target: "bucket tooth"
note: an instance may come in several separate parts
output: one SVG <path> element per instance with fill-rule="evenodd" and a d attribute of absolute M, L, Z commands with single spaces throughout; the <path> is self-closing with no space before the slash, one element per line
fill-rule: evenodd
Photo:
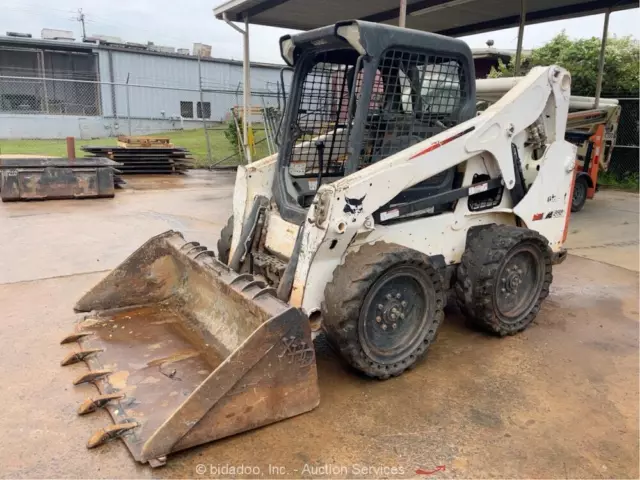
<path fill-rule="evenodd" d="M 213 251 L 209 250 L 208 250 L 199 251 L 199 252 L 193 256 L 194 261 L 195 260 L 202 256 L 206 256 L 205 255 L 209 257 L 215 258 L 215 255 Z"/>
<path fill-rule="evenodd" d="M 87 399 L 79 406 L 78 411 L 78 415 L 83 415 L 94 412 L 98 409 L 103 407 L 112 400 L 116 400 L 124 398 L 125 394 L 121 394 L 107 394 Z"/>
<path fill-rule="evenodd" d="M 200 243 L 195 241 L 185 242 L 184 244 L 180 249 L 180 251 L 184 252 L 189 250 L 195 247 L 199 247 L 200 245 Z"/>
<path fill-rule="evenodd" d="M 167 461 L 167 457 L 166 456 L 162 456 L 154 459 L 150 459 L 148 462 L 149 464 L 152 468 L 156 468 L 161 467 L 165 465 Z"/>
<path fill-rule="evenodd" d="M 254 287 L 257 287 L 261 289 L 266 288 L 267 286 L 265 282 L 260 280 L 254 280 L 249 282 L 244 286 L 242 287 L 241 291 L 244 292 L 249 290 Z"/>
<path fill-rule="evenodd" d="M 90 332 L 83 332 L 79 333 L 73 333 L 64 337 L 60 344 L 66 344 L 76 342 L 80 339 L 84 337 L 93 334 Z"/>
<path fill-rule="evenodd" d="M 107 370 L 96 370 L 94 371 L 90 371 L 80 376 L 73 381 L 73 385 L 78 385 L 84 383 L 92 382 L 102 377 L 114 372 Z"/>
<path fill-rule="evenodd" d="M 104 349 L 87 349 L 89 350 L 84 350 L 76 352 L 72 352 L 67 355 L 61 362 L 61 366 L 65 366 L 77 363 L 82 361 L 88 356 L 92 354 L 102 352 Z"/>
<path fill-rule="evenodd" d="M 272 287 L 265 287 L 260 290 L 254 295 L 253 295 L 252 299 L 256 299 L 264 295 L 271 295 L 275 297 L 277 293 L 276 289 Z"/>
<path fill-rule="evenodd" d="M 114 438 L 118 438 L 132 429 L 138 426 L 138 422 L 132 422 L 130 423 L 115 424 L 99 430 L 91 436 L 87 443 L 87 448 L 91 449 L 99 446 Z"/>
<path fill-rule="evenodd" d="M 208 250 L 206 246 L 203 246 L 199 245 L 201 246 L 196 246 L 189 248 L 191 249 L 186 250 L 186 255 L 190 256 L 194 254 L 200 253 Z"/>

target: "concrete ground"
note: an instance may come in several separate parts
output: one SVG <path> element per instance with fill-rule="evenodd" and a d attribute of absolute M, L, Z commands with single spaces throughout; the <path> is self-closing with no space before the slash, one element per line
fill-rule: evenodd
<path fill-rule="evenodd" d="M 639 200 L 638 195 L 614 190 L 604 190 L 597 193 L 594 200 L 588 200 L 583 210 L 572 215 L 570 222 L 570 230 L 566 245 L 570 250 L 572 254 L 622 267 L 631 270 L 638 271 L 640 263 L 639 251 Z"/>
<path fill-rule="evenodd" d="M 67 350 L 58 341 L 72 330 L 74 301 L 146 239 L 169 228 L 183 231 L 186 237 L 213 247 L 230 211 L 234 173 L 195 173 L 187 178 L 134 179 L 132 190 L 117 193 L 116 199 L 0 204 L 0 368 L 2 414 L 0 420 L 0 478 L 96 478 L 329 477 L 374 478 L 423 477 L 618 478 L 639 478 L 638 412 L 638 196 L 605 190 L 572 217 L 568 244 L 573 255 L 555 270 L 551 293 L 533 326 L 520 335 L 500 340 L 468 329 L 456 312 L 451 310 L 426 360 L 405 375 L 385 382 L 367 380 L 347 370 L 322 342 L 317 345 L 321 406 L 311 413 L 171 456 L 166 466 L 155 470 L 134 463 L 122 442 L 115 441 L 95 450 L 86 450 L 85 443 L 94 431 L 112 423 L 105 411 L 79 418 L 75 412 L 77 405 L 95 392 L 91 386 L 72 387 L 72 380 L 87 368 L 82 364 L 61 368 L 58 364 Z M 240 476 L 230 468 L 244 468 Z"/>

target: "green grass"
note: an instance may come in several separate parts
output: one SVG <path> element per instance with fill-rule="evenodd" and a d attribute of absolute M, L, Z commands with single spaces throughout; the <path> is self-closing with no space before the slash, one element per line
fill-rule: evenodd
<path fill-rule="evenodd" d="M 215 164 L 237 152 L 224 135 L 223 125 L 220 129 L 208 130 L 211 147 L 211 159 L 208 158 L 206 141 L 203 129 L 185 130 L 180 130 L 148 135 L 152 137 L 169 137 L 175 146 L 188 149 L 192 154 L 197 168 L 204 168 L 211 164 Z M 35 139 L 6 140 L 0 139 L 0 154 L 29 154 L 66 157 L 66 139 L 43 140 Z M 79 148 L 84 145 L 117 146 L 117 139 L 112 137 L 106 137 L 87 140 L 76 139 L 77 156 L 82 156 L 84 152 Z M 256 145 L 255 159 L 263 158 L 269 154 L 265 140 Z M 236 165 L 242 162 L 237 154 L 219 165 Z M 264 138 L 264 130 L 255 130 L 255 142 Z"/>
<path fill-rule="evenodd" d="M 638 192 L 640 188 L 640 179 L 638 173 L 627 173 L 621 176 L 616 175 L 611 172 L 600 172 L 598 176 L 598 184 L 609 187 L 626 190 Z"/>

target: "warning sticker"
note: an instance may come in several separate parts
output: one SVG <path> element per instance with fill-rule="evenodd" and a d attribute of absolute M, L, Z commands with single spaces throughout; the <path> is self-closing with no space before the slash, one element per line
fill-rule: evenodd
<path fill-rule="evenodd" d="M 381 212 L 380 216 L 380 220 L 383 221 L 389 220 L 397 217 L 401 214 L 400 213 L 398 209 L 393 209 L 385 212 Z"/>
<path fill-rule="evenodd" d="M 488 190 L 488 182 L 484 182 L 486 183 L 476 185 L 469 187 L 469 195 L 473 195 L 475 194 L 484 192 Z"/>

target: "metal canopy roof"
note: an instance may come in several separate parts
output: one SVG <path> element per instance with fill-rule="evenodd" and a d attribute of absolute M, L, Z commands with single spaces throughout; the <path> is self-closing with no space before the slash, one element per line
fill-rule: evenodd
<path fill-rule="evenodd" d="M 245 15 L 251 24 L 302 30 L 307 30 L 335 23 L 342 20 L 357 19 L 398 25 L 400 0 L 229 0 L 214 9 L 215 17 L 222 19 L 224 13 L 230 21 L 244 21 Z M 518 26 L 520 19 L 521 0 L 408 0 L 406 27 L 451 36 L 460 36 Z M 639 0 L 536 0 L 527 2 L 526 24 L 531 24 L 602 13 L 609 9 L 615 11 L 639 7 Z"/>

